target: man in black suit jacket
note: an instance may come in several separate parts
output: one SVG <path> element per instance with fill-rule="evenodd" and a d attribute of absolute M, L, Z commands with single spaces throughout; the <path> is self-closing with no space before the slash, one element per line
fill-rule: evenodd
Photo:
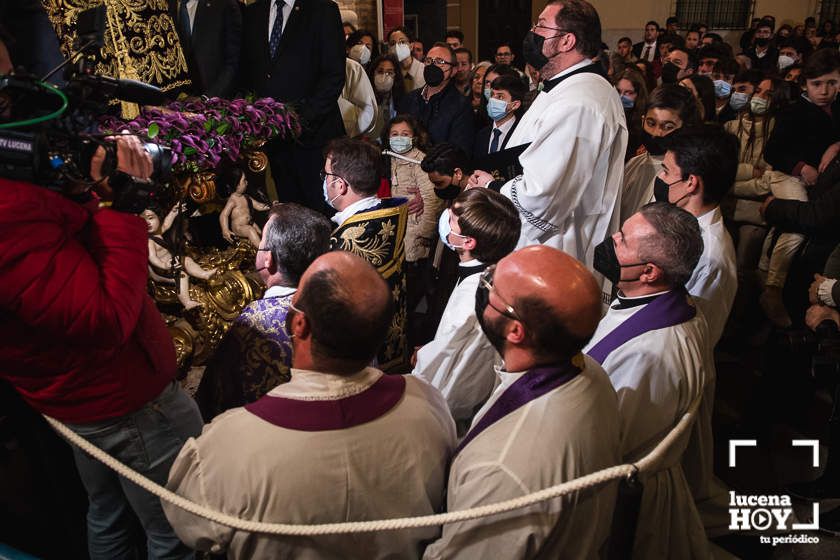
<path fill-rule="evenodd" d="M 266 147 L 280 201 L 301 203 L 313 209 L 324 211 L 325 207 L 319 174 L 324 165 L 324 148 L 329 141 L 345 134 L 338 101 L 345 82 L 345 41 L 338 5 L 331 0 L 259 0 L 243 9 L 243 27 L 242 70 L 244 88 L 260 97 L 269 96 L 292 106 L 300 117 L 303 130 L 298 142 L 276 141 Z M 270 50 L 272 2 L 276 2 L 274 9 L 282 13 L 283 29 L 273 57 Z"/>
<path fill-rule="evenodd" d="M 480 158 L 489 154 L 504 150 L 513 134 L 521 114 L 525 95 L 528 93 L 528 85 L 519 77 L 504 75 L 494 79 L 491 85 L 491 97 L 488 101 L 487 110 L 492 122 L 477 132 L 473 152 L 473 158 Z M 494 145 L 493 136 L 499 136 Z"/>
<path fill-rule="evenodd" d="M 198 95 L 206 95 L 210 97 L 228 97 L 233 94 L 239 66 L 242 25 L 242 18 L 237 0 L 169 0 L 169 9 L 178 30 L 179 38 L 188 66 L 193 84 L 192 92 Z"/>
<path fill-rule="evenodd" d="M 632 54 L 638 59 L 643 59 L 643 54 L 649 55 L 644 59 L 652 62 L 659 60 L 660 56 L 658 48 L 659 26 L 657 22 L 653 21 L 649 21 L 645 26 L 643 41 L 637 43 L 633 45 Z"/>

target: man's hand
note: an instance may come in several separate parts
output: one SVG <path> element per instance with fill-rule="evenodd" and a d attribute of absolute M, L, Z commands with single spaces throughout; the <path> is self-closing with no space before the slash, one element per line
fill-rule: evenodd
<path fill-rule="evenodd" d="M 424 212 L 424 202 L 422 198 L 418 187 L 409 187 L 408 192 L 413 195 L 409 200 L 408 205 L 408 212 L 410 215 L 414 215 L 418 218 L 422 216 Z"/>
<path fill-rule="evenodd" d="M 467 189 L 474 188 L 485 188 L 494 178 L 491 174 L 485 171 L 479 170 L 475 170 L 470 177 L 468 181 Z"/>
<path fill-rule="evenodd" d="M 830 164 L 837 156 L 840 152 L 840 142 L 832 144 L 827 148 L 822 157 L 820 163 L 818 167 L 818 172 L 822 174 Z"/>
<path fill-rule="evenodd" d="M 813 167 L 809 165 L 804 165 L 800 173 L 803 182 L 808 186 L 815 185 L 819 177 L 819 171 Z"/>
<path fill-rule="evenodd" d="M 826 306 L 820 305 L 812 305 L 806 312 L 805 320 L 806 324 L 811 330 L 815 331 L 818 326 L 825 320 L 833 320 L 840 328 L 840 313 L 836 310 Z"/>
<path fill-rule="evenodd" d="M 152 176 L 153 165 L 151 156 L 147 153 L 139 139 L 132 135 L 120 135 L 106 139 L 114 141 L 117 160 L 117 170 L 139 179 L 146 179 Z M 102 166 L 106 157 L 106 150 L 100 145 L 93 155 L 90 168 L 92 178 L 96 181 L 102 181 Z"/>
<path fill-rule="evenodd" d="M 811 304 L 817 304 L 819 301 L 819 297 L 818 293 L 820 285 L 827 279 L 825 277 L 817 273 L 818 274 L 814 274 L 814 280 L 809 288 L 809 300 Z"/>

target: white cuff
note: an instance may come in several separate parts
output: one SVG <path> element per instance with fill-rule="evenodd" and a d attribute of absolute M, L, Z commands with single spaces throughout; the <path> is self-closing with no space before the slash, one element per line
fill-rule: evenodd
<path fill-rule="evenodd" d="M 834 286 L 837 281 L 836 279 L 825 279 L 820 285 L 818 289 L 818 298 L 821 303 L 831 307 L 838 307 L 832 297 L 832 291 Z"/>

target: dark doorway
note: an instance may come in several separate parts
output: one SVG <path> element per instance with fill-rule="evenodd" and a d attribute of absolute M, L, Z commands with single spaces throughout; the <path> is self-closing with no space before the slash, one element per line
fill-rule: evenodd
<path fill-rule="evenodd" d="M 478 23 L 479 34 L 478 43 L 478 59 L 494 61 L 495 49 L 503 41 L 510 43 L 511 49 L 515 56 L 513 65 L 521 69 L 525 66 L 522 57 L 522 40 L 532 24 L 532 0 L 480 0 L 479 4 Z"/>
<path fill-rule="evenodd" d="M 437 41 L 442 41 L 445 35 L 446 23 L 446 0 L 404 0 L 406 28 L 422 42 L 426 51 Z"/>

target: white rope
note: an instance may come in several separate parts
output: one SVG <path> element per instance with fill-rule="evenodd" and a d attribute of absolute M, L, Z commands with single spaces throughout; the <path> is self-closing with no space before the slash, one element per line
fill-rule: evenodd
<path fill-rule="evenodd" d="M 611 481 L 631 477 L 642 471 L 654 472 L 669 446 L 691 426 L 702 396 L 698 396 L 677 424 L 651 452 L 634 465 L 624 464 L 615 466 L 520 497 L 493 504 L 457 511 L 425 516 L 354 522 L 302 525 L 271 523 L 243 520 L 205 507 L 176 494 L 133 470 L 81 437 L 61 422 L 46 415 L 45 419 L 60 435 L 122 476 L 160 498 L 188 512 L 227 527 L 246 532 L 281 535 L 308 536 L 370 532 L 435 526 L 490 516 L 514 510 L 572 493 L 592 488 Z"/>

